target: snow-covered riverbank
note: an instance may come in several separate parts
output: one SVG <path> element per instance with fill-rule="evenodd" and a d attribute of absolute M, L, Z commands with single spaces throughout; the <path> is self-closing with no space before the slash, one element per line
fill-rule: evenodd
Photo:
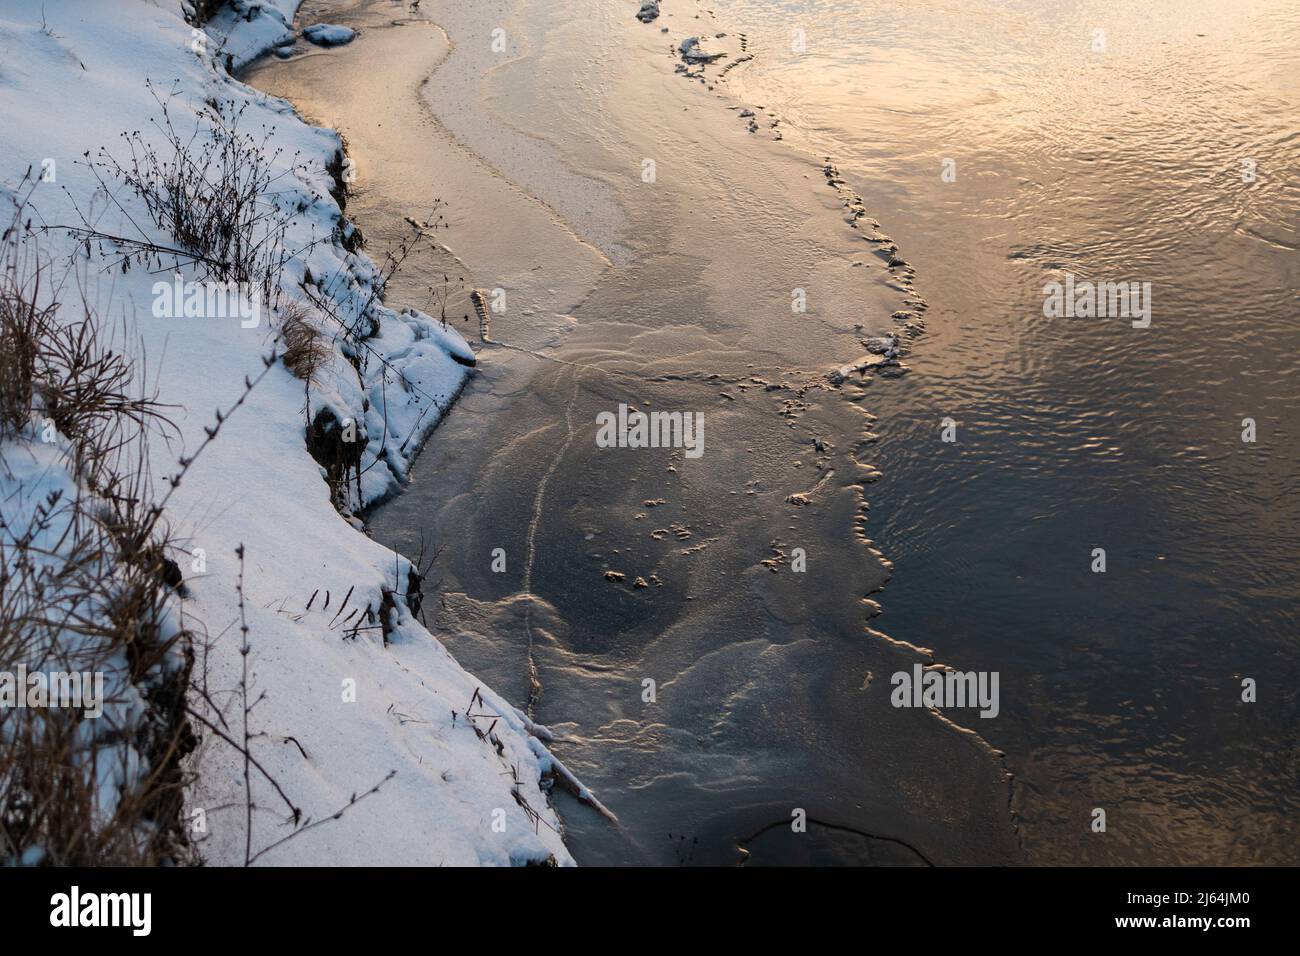
<path fill-rule="evenodd" d="M 184 584 L 171 606 L 195 646 L 193 725 L 203 742 L 191 758 L 184 821 L 208 864 L 435 864 L 570 862 L 542 784 L 558 769 L 528 720 L 459 666 L 415 618 L 417 587 L 410 562 L 373 542 L 346 515 L 390 493 L 470 373 L 474 354 L 459 335 L 423 313 L 393 311 L 375 299 L 384 274 L 359 248 L 335 198 L 347 168 L 337 133 L 308 126 L 285 104 L 231 79 L 229 72 L 291 36 L 295 0 L 233 5 L 201 28 L 186 21 L 180 3 L 110 0 L 85 5 L 16 0 L 0 11 L 0 190 L 7 207 L 33 169 L 33 234 L 60 287 L 46 293 L 62 302 L 83 299 L 104 324 L 121 327 L 139 378 L 155 389 L 177 431 L 149 442 L 148 471 L 161 489 L 192 458 L 163 515 Z M 168 164 L 164 102 L 175 130 L 210 140 L 213 117 L 238 117 L 238 128 L 256 140 L 276 177 L 253 201 L 284 212 L 284 230 L 271 236 L 279 266 L 274 291 L 247 314 L 203 317 L 160 305 L 159 288 L 204 280 L 200 262 L 156 251 L 185 244 L 158 224 L 138 191 L 111 173 L 113 160 L 131 170 L 131 132 Z M 68 467 L 49 455 L 36 422 L 0 445 L 4 459 L 41 465 L 0 471 L 0 493 L 22 499 L 51 485 L 50 472 Z M 280 362 L 264 365 L 289 314 L 315 329 L 325 346 L 304 383 Z M 247 708 L 242 693 L 241 620 L 247 626 Z M 106 801 L 132 781 L 118 780 L 100 791 Z M 195 457 L 221 413 L 215 439 Z"/>

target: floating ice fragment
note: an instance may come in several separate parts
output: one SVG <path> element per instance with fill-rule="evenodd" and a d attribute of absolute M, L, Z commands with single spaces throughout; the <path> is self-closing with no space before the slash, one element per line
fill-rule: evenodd
<path fill-rule="evenodd" d="M 689 63 L 710 63 L 724 56 L 724 53 L 708 53 L 701 45 L 698 37 L 689 37 L 680 42 L 679 50 L 683 60 Z"/>

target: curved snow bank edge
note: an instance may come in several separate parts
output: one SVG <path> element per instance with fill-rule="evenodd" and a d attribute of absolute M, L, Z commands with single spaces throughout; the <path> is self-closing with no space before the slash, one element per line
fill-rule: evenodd
<path fill-rule="evenodd" d="M 198 776 L 186 806 L 193 836 L 209 864 L 331 865 L 572 863 L 546 795 L 556 767 L 519 712 L 463 670 L 415 619 L 410 562 L 371 541 L 338 515 L 320 465 L 307 454 L 305 436 L 314 414 L 326 408 L 357 426 L 364 443 L 356 503 L 370 502 L 398 486 L 417 448 L 466 379 L 468 346 L 423 314 L 371 308 L 372 327 L 359 345 L 340 337 L 310 390 L 278 361 L 261 376 L 279 315 L 247 328 L 227 319 L 170 317 L 157 308 L 156 283 L 173 278 L 136 265 L 126 269 L 111 242 L 82 245 L 58 230 L 47 233 L 49 253 L 77 264 L 91 308 L 126 324 L 161 398 L 175 409 L 177 440 L 151 448 L 150 472 L 165 477 L 202 444 L 216 408 L 235 409 L 168 503 L 167 517 L 184 549 L 174 553 L 188 592 L 179 613 L 200 643 L 194 706 L 212 723 L 191 766 Z M 330 190 L 340 146 L 336 132 L 309 127 L 288 106 L 232 79 L 227 69 L 269 47 L 297 5 L 289 0 L 245 6 L 243 18 L 222 12 L 198 36 L 179 12 L 142 0 L 108 0 L 44 10 L 39 0 L 9 0 L 0 19 L 6 61 L 0 73 L 0 186 L 13 187 L 29 165 L 57 164 L 57 182 L 35 198 L 45 223 L 76 223 L 78 209 L 94 211 L 98 229 L 127 236 L 134 224 L 164 242 L 139 197 L 119 188 L 122 215 L 106 207 L 94 164 L 100 149 L 122 155 L 121 133 L 131 129 L 165 149 L 154 123 L 159 109 L 144 80 L 168 92 L 177 122 L 199 122 L 197 103 L 228 99 L 246 107 L 246 128 L 265 126 L 285 168 L 302 164 L 269 198 L 298 212 L 285 244 L 304 253 L 289 260 L 281 286 L 286 300 L 310 307 L 306 288 L 327 289 L 330 309 L 355 320 L 372 301 L 379 270 L 345 243 L 348 227 Z M 213 728 L 240 740 L 246 723 L 258 768 L 245 790 L 245 760 Z M 179 269 L 181 282 L 198 281 L 193 268 Z M 245 808 L 253 805 L 251 841 L 245 826 Z M 260 379 L 240 405 L 246 378 Z M 249 654 L 241 655 L 245 621 Z"/>

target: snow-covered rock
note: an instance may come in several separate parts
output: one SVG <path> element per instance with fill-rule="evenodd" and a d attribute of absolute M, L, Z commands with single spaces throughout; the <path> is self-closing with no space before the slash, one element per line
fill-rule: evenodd
<path fill-rule="evenodd" d="M 659 0 L 643 0 L 637 13 L 636 18 L 643 23 L 648 23 L 658 18 L 660 14 L 660 4 Z"/>
<path fill-rule="evenodd" d="M 343 45 L 352 41 L 355 36 L 355 31 L 345 26 L 329 24 L 315 24 L 303 29 L 303 36 L 309 41 L 317 45 L 328 47 Z"/>

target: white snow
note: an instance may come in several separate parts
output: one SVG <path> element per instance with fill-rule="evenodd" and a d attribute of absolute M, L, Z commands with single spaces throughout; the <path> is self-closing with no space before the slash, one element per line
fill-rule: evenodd
<path fill-rule="evenodd" d="M 265 695 L 251 713 L 255 755 L 308 819 L 324 819 L 395 772 L 372 797 L 259 858 L 269 864 L 506 864 L 547 859 L 572 863 L 538 780 L 557 767 L 525 717 L 462 669 L 405 606 L 409 562 L 368 539 L 334 509 L 322 469 L 306 451 L 305 423 L 323 409 L 363 424 L 366 442 L 357 508 L 398 488 L 418 448 L 463 384 L 474 353 L 456 333 L 419 312 L 380 308 L 379 332 L 367 342 L 364 378 L 338 347 L 310 394 L 280 363 L 270 369 L 198 459 L 168 504 L 167 518 L 187 551 L 174 554 L 190 595 L 177 603 L 183 625 L 211 644 L 203 678 L 234 732 L 243 720 L 236 693 L 240 670 L 236 548 L 242 544 L 253 695 Z M 102 146 L 121 157 L 126 129 L 157 142 L 158 105 L 144 81 L 167 94 L 178 129 L 193 127 L 195 108 L 207 97 L 250 103 L 242 128 L 270 127 L 284 167 L 305 162 L 308 172 L 278 182 L 279 200 L 302 208 L 285 241 L 293 250 L 334 234 L 341 218 L 325 167 L 341 149 L 338 134 L 304 124 L 287 105 L 232 80 L 225 71 L 291 39 L 296 0 L 238 3 L 199 33 L 182 19 L 180 0 L 109 0 L 72 4 L 5 0 L 0 21 L 0 189 L 15 190 L 29 166 L 55 170 L 32 197 L 41 221 L 53 227 L 80 222 L 75 205 L 106 232 L 133 236 L 131 223 L 105 202 L 89 166 Z M 153 283 L 173 276 L 103 269 L 119 257 L 97 246 L 88 253 L 55 228 L 42 237 L 43 253 L 60 262 L 75 254 L 87 279 L 87 295 L 101 318 L 128 324 L 138 359 L 182 433 L 180 441 L 153 441 L 151 469 L 159 481 L 200 445 L 217 409 L 230 409 L 273 345 L 272 317 L 245 329 L 237 319 L 159 318 L 152 315 Z M 244 863 L 243 760 L 235 750 L 205 732 L 189 807 L 205 811 L 200 851 L 211 865 Z M 307 302 L 300 284 L 308 271 L 344 317 L 354 318 L 369 299 L 379 271 L 368 258 L 325 240 L 289 263 L 282 284 L 287 299 Z M 0 476 L 0 495 L 28 502 L 50 483 L 71 481 L 51 447 L 14 441 L 2 448 L 5 461 L 27 463 Z M 254 779 L 254 853 L 293 832 L 286 809 L 267 783 Z M 175 242 L 154 228 L 142 202 L 124 188 L 117 194 L 135 222 L 157 241 Z M 377 620 L 385 587 L 396 593 L 387 645 Z M 353 633 L 355 609 L 369 610 L 376 623 Z"/>
<path fill-rule="evenodd" d="M 215 55 L 231 70 L 237 70 L 263 54 L 268 49 L 290 45 L 294 42 L 293 18 L 301 0 L 230 0 L 205 27 L 204 32 L 220 41 Z"/>

